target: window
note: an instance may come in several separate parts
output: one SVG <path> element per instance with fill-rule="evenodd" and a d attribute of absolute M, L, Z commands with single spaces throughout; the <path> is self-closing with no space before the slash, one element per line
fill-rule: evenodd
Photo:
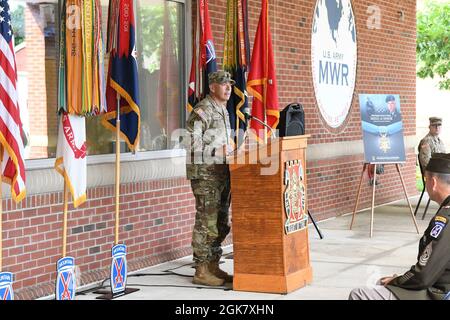
<path fill-rule="evenodd" d="M 185 99 L 185 59 L 184 55 L 185 27 L 185 8 L 183 2 L 156 0 L 137 0 L 135 15 L 137 32 L 138 70 L 140 90 L 141 135 L 138 150 L 143 151 L 170 149 L 167 140 L 173 130 L 180 127 L 184 121 Z M 56 115 L 58 70 L 58 4 L 56 0 L 48 0 L 36 1 L 10 0 L 11 13 L 16 43 L 16 61 L 18 72 L 18 93 L 24 130 L 28 138 L 25 142 L 25 159 L 54 158 L 56 153 L 58 119 Z M 100 124 L 100 117 L 86 118 L 88 155 L 113 153 L 115 134 Z M 106 43 L 108 0 L 102 0 L 103 34 Z M 105 66 L 108 62 L 106 55 Z"/>

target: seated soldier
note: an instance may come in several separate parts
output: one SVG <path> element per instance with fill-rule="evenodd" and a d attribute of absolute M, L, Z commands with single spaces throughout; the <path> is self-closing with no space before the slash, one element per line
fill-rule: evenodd
<path fill-rule="evenodd" d="M 440 208 L 431 220 L 420 241 L 417 262 L 404 274 L 400 276 L 395 275 L 381 278 L 378 285 L 353 289 L 348 297 L 351 300 L 442 300 L 450 291 L 450 227 L 447 226 L 450 219 L 450 154 L 434 153 L 425 170 L 426 183 L 425 187 L 431 199 L 440 204 Z"/>
<path fill-rule="evenodd" d="M 442 140 L 439 136 L 441 129 L 442 123 L 442 119 L 437 117 L 429 117 L 429 133 L 420 141 L 419 146 L 419 163 L 423 172 L 428 163 L 431 157 L 432 153 L 446 153 L 444 144 Z"/>

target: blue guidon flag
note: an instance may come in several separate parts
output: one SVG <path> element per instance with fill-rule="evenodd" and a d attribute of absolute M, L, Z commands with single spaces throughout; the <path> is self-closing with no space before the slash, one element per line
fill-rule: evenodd
<path fill-rule="evenodd" d="M 126 247 L 126 245 L 122 244 L 116 244 L 112 249 L 112 255 L 111 274 L 110 279 L 112 295 L 117 294 L 122 292 L 126 290 L 127 272 Z"/>
<path fill-rule="evenodd" d="M 14 300 L 13 287 L 12 289 L 13 275 L 11 272 L 0 272 L 0 300 Z"/>
<path fill-rule="evenodd" d="M 134 151 L 139 141 L 140 122 L 138 68 L 136 57 L 137 56 L 136 45 L 136 33 L 134 11 L 134 0 L 110 0 L 108 22 L 108 51 L 110 55 L 106 94 L 107 100 L 107 112 L 104 117 L 102 123 L 105 127 L 113 131 L 116 129 L 117 107 L 117 100 L 118 96 L 120 100 L 120 130 L 121 136 L 126 142 L 129 148 Z"/>
<path fill-rule="evenodd" d="M 56 300 L 73 300 L 75 296 L 76 289 L 75 266 L 73 257 L 66 256 L 62 258 L 57 261 L 57 269 L 56 292 Z"/>

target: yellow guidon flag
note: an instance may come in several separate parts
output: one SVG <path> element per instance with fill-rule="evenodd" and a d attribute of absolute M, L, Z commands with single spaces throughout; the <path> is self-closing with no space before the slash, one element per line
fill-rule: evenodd
<path fill-rule="evenodd" d="M 83 15 L 82 24 L 83 46 L 83 53 L 84 57 L 83 62 L 83 81 L 82 112 L 87 113 L 92 105 L 92 87 L 93 81 L 92 77 L 93 71 L 93 62 L 92 64 L 93 56 L 93 2 L 89 1 L 83 1 Z"/>
<path fill-rule="evenodd" d="M 63 0 L 61 5 L 60 47 L 59 66 L 58 101 L 58 111 L 64 111 L 74 115 L 96 115 L 106 112 L 106 85 L 104 67 L 104 52 L 101 28 L 101 7 L 100 0 Z"/>
<path fill-rule="evenodd" d="M 66 10 L 65 14 L 66 28 L 65 32 L 66 44 L 66 52 L 65 56 L 66 58 L 67 80 L 67 111 L 72 114 L 82 114 L 82 83 L 83 61 L 82 42 L 81 21 L 80 16 L 81 0 L 68 0 L 66 3 Z"/>

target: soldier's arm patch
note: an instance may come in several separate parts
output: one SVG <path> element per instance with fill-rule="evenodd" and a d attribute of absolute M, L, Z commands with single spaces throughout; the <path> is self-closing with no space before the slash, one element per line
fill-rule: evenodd
<path fill-rule="evenodd" d="M 433 219 L 436 221 L 443 222 L 441 223 L 447 224 L 447 218 L 446 218 L 442 216 L 437 216 Z M 448 207 L 443 207 L 446 208 Z"/>
<path fill-rule="evenodd" d="M 422 254 L 419 259 L 419 262 L 418 262 L 421 267 L 425 267 L 431 255 L 432 251 L 432 243 L 429 243 L 426 247 L 422 253 Z"/>
<path fill-rule="evenodd" d="M 203 121 L 207 122 L 208 118 L 208 117 L 205 111 L 200 108 L 196 108 L 193 110 Z"/>
<path fill-rule="evenodd" d="M 430 149 L 430 146 L 428 142 L 426 142 L 422 144 L 421 147 L 422 150 L 425 151 Z"/>
<path fill-rule="evenodd" d="M 446 226 L 448 219 L 442 216 L 436 216 L 433 221 L 434 225 L 430 232 L 430 236 L 434 238 L 434 239 L 438 239 L 439 236 Z"/>

